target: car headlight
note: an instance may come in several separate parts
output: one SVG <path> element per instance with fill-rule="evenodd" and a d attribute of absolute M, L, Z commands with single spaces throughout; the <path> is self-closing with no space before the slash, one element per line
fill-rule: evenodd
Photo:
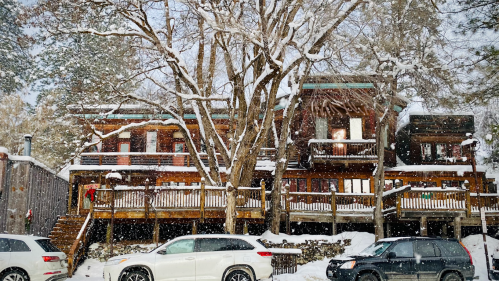
<path fill-rule="evenodd" d="M 108 260 L 105 265 L 106 266 L 117 265 L 122 263 L 128 260 L 128 258 L 124 258 L 120 259 Z"/>
<path fill-rule="evenodd" d="M 352 269 L 355 265 L 356 261 L 349 261 L 345 263 L 340 266 L 341 269 Z"/>

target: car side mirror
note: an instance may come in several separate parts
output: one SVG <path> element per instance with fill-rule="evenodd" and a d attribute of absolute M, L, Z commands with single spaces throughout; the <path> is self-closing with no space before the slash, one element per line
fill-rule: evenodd
<path fill-rule="evenodd" d="M 157 254 L 166 255 L 167 253 L 166 249 L 161 249 L 163 250 L 159 250 L 157 253 Z"/>
<path fill-rule="evenodd" d="M 390 252 L 388 255 L 388 259 L 392 259 L 397 257 L 396 253 L 394 252 Z"/>

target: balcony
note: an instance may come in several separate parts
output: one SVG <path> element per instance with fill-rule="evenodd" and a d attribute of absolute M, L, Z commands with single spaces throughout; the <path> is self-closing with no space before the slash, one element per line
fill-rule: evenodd
<path fill-rule="evenodd" d="M 101 152 L 97 153 L 81 153 L 80 165 L 96 165 L 100 166 L 105 165 L 120 165 L 155 166 L 171 166 L 194 167 L 194 164 L 189 153 L 157 152 L 158 153 L 135 152 Z M 275 149 L 271 148 L 262 148 L 257 157 L 257 161 L 275 161 Z M 205 166 L 208 166 L 208 155 L 205 153 L 199 153 L 200 157 Z M 216 154 L 220 167 L 225 167 L 222 155 Z"/>
<path fill-rule="evenodd" d="M 374 139 L 364 140 L 342 140 L 320 139 L 310 139 L 309 144 L 312 165 L 315 164 L 325 164 L 329 163 L 338 164 L 361 163 L 376 163 L 378 159 L 376 151 L 376 142 Z"/>

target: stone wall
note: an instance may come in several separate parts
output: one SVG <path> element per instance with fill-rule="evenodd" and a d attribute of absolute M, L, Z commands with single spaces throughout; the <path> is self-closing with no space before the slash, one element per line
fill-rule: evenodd
<path fill-rule="evenodd" d="M 332 243 L 325 240 L 305 240 L 305 243 L 289 243 L 285 240 L 283 240 L 283 243 L 272 243 L 263 239 L 262 241 L 267 248 L 302 249 L 302 254 L 298 256 L 297 260 L 297 264 L 302 265 L 311 262 L 321 260 L 325 258 L 332 258 L 345 252 L 345 247 L 351 245 L 351 239 L 345 239 Z"/>

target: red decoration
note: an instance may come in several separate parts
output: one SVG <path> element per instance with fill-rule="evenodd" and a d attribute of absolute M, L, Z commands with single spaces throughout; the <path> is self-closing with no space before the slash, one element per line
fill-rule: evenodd
<path fill-rule="evenodd" d="M 95 200 L 95 195 L 96 189 L 88 189 L 86 192 L 84 197 L 89 198 L 91 202 L 94 202 Z"/>

